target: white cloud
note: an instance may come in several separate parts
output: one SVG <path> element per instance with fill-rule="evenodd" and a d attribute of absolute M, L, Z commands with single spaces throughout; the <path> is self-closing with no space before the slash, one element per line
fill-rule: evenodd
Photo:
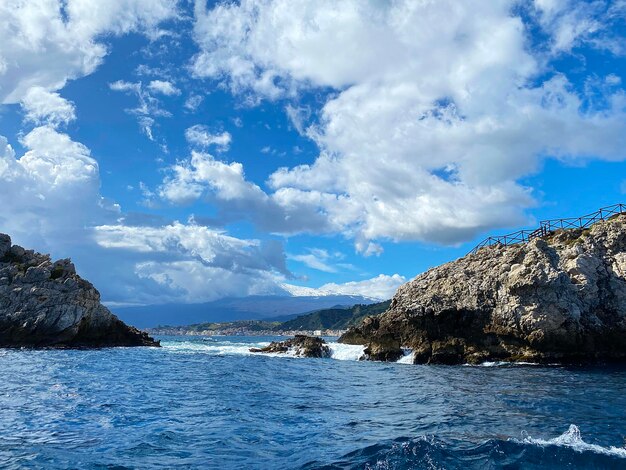
<path fill-rule="evenodd" d="M 334 89 L 320 111 L 316 125 L 307 124 L 309 118 L 291 104 L 286 110 L 296 130 L 314 140 L 322 152 L 313 164 L 277 170 L 267 181 L 273 193 L 258 196 L 283 207 L 304 207 L 327 220 L 317 230 L 339 231 L 355 239 L 358 250 L 370 254 L 380 253 L 380 246 L 371 242 L 383 239 L 457 243 L 496 227 L 517 225 L 527 221 L 524 210 L 534 204 L 533 191 L 517 182 L 540 168 L 540 159 L 549 156 L 565 160 L 596 158 L 611 160 L 626 159 L 626 94 L 617 88 L 602 92 L 604 106 L 594 107 L 585 91 L 576 90 L 565 75 L 547 68 L 544 52 L 531 50 L 524 20 L 513 12 L 514 2 L 502 0 L 487 2 L 426 2 L 402 1 L 396 2 L 251 0 L 240 3 L 220 4 L 208 11 L 202 1 L 196 3 L 195 38 L 201 50 L 193 62 L 194 75 L 219 80 L 250 102 L 296 96 L 299 89 Z M 549 27 L 550 41 L 561 51 L 586 38 L 593 27 L 579 22 L 570 36 Z M 542 1 L 543 14 L 558 17 L 565 3 Z M 310 230 L 305 223 L 299 230 Z"/>
<path fill-rule="evenodd" d="M 168 96 L 180 95 L 181 91 L 177 88 L 169 81 L 156 80 L 152 80 L 148 85 L 148 89 L 155 93 L 159 93 Z"/>
<path fill-rule="evenodd" d="M 18 242 L 26 245 L 68 253 L 63 249 L 73 245 L 78 246 L 85 237 L 85 227 L 97 222 L 112 220 L 119 215 L 119 207 L 103 198 L 99 192 L 100 181 L 98 164 L 90 155 L 90 151 L 82 144 L 72 141 L 68 135 L 60 133 L 50 126 L 42 126 L 34 129 L 23 137 L 21 143 L 29 150 L 18 159 L 4 137 L 0 137 L 0 189 L 0 199 L 6 202 L 0 206 L 0 226 Z"/>
<path fill-rule="evenodd" d="M 50 92 L 41 87 L 32 87 L 26 93 L 22 101 L 22 106 L 26 113 L 25 119 L 36 124 L 48 123 L 54 126 L 71 122 L 76 118 L 75 113 L 75 108 L 73 104 L 60 96 L 58 93 Z"/>
<path fill-rule="evenodd" d="M 356 295 L 381 300 L 386 300 L 392 298 L 398 287 L 406 282 L 406 278 L 397 274 L 389 276 L 381 274 L 373 278 L 361 281 L 352 281 L 344 283 L 327 283 L 318 288 L 312 288 L 283 284 L 284 289 L 294 295 L 300 296 L 304 295 L 308 296 L 325 295 Z"/>
<path fill-rule="evenodd" d="M 550 51 L 552 54 L 569 53 L 575 48 L 583 44 L 587 44 L 619 54 L 626 54 L 626 39 L 622 36 L 613 37 L 610 33 L 611 27 L 619 23 L 623 24 L 626 19 L 626 5 L 623 1 L 611 2 L 600 1 L 588 2 L 582 2 L 574 0 L 534 0 L 534 5 L 538 13 L 538 19 L 540 26 L 551 35 Z"/>
<path fill-rule="evenodd" d="M 359 209 L 347 198 L 339 195 L 314 191 L 302 191 L 296 188 L 282 188 L 269 195 L 257 185 L 247 180 L 244 173 L 243 165 L 238 162 L 227 163 L 216 159 L 208 153 L 192 151 L 190 159 L 181 161 L 167 169 L 167 175 L 157 192 L 161 198 L 175 204 L 188 204 L 201 199 L 216 204 L 220 211 L 214 222 L 225 224 L 236 220 L 247 219 L 252 221 L 263 230 L 275 233 L 290 234 L 307 232 L 318 233 L 330 233 L 339 231 L 358 215 L 354 212 Z"/>
<path fill-rule="evenodd" d="M 24 98 L 31 87 L 41 87 L 52 92 L 62 88 L 68 80 L 92 73 L 102 61 L 107 52 L 106 46 L 97 40 L 107 34 L 122 34 L 132 31 L 142 32 L 151 36 L 158 35 L 158 26 L 163 20 L 177 16 L 176 3 L 170 0 L 112 0 L 104 2 L 95 2 L 88 0 L 31 0 L 27 2 L 20 0 L 6 0 L 0 3 L 0 99 L 1 103 L 18 103 Z"/>
<path fill-rule="evenodd" d="M 190 111 L 195 112 L 199 107 L 202 103 L 204 99 L 204 97 L 200 95 L 193 94 L 189 96 L 185 102 L 184 107 Z"/>
<path fill-rule="evenodd" d="M 326 250 L 320 249 L 308 249 L 309 253 L 294 255 L 288 255 L 289 259 L 302 263 L 310 268 L 329 273 L 334 273 L 338 271 L 336 267 L 330 264 L 336 258 L 340 258 L 342 257 L 340 253 L 332 254 Z"/>
<path fill-rule="evenodd" d="M 200 147 L 207 148 L 214 145 L 218 151 L 227 151 L 232 141 L 232 137 L 231 134 L 225 131 L 217 133 L 212 133 L 207 126 L 201 125 L 195 125 L 185 130 L 185 137 L 189 143 Z"/>
<path fill-rule="evenodd" d="M 156 285 L 162 290 L 150 299 L 150 289 L 144 288 L 141 303 L 176 301 L 199 302 L 208 301 L 227 296 L 242 296 L 259 294 L 282 293 L 279 283 L 290 275 L 285 266 L 285 257 L 280 243 L 272 241 L 263 243 L 257 240 L 244 240 L 229 236 L 223 232 L 209 229 L 200 225 L 175 223 L 157 227 L 143 226 L 107 225 L 95 227 L 95 239 L 100 246 L 115 254 L 131 256 L 129 271 L 134 272 L 139 278 Z"/>
<path fill-rule="evenodd" d="M 212 190 L 217 198 L 225 201 L 234 200 L 262 200 L 266 197 L 259 187 L 246 181 L 243 171 L 243 167 L 240 163 L 234 162 L 229 164 L 216 160 L 210 155 L 202 152 L 192 151 L 192 156 L 189 162 L 180 162 L 171 168 L 173 174 L 165 180 L 159 191 L 161 197 L 172 202 L 185 204 L 200 198 L 205 191 Z"/>
<path fill-rule="evenodd" d="M 286 106 L 285 111 L 296 131 L 301 135 L 306 135 L 310 120 L 312 111 L 311 111 L 310 107 L 295 107 L 290 104 Z"/>

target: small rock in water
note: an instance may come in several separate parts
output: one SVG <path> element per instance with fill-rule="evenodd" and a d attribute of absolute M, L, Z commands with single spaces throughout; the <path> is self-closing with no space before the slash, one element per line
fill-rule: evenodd
<path fill-rule="evenodd" d="M 295 356 L 317 358 L 330 357 L 330 349 L 324 340 L 320 338 L 303 335 L 297 335 L 293 338 L 279 342 L 272 342 L 267 346 L 263 348 L 250 348 L 250 352 L 257 353 L 286 353 L 292 351 Z"/>

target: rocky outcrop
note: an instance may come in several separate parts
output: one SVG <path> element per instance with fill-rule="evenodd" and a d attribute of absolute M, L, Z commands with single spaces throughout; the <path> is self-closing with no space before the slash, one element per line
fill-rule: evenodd
<path fill-rule="evenodd" d="M 297 335 L 292 338 L 279 342 L 272 342 L 267 346 L 263 348 L 250 348 L 250 352 L 259 353 L 289 353 L 294 356 L 318 358 L 330 357 L 330 349 L 323 339 L 304 335 Z"/>
<path fill-rule="evenodd" d="M 430 270 L 399 288 L 388 310 L 380 316 L 368 318 L 340 338 L 340 342 L 366 345 L 366 355 L 373 360 L 395 360 L 402 356 L 402 347 L 413 348 L 415 362 L 443 364 L 476 363 L 495 360 L 552 363 L 574 363 L 596 361 L 626 361 L 626 216 L 622 215 L 594 225 L 589 229 L 561 230 L 525 244 L 482 248 L 476 253 Z"/>
<path fill-rule="evenodd" d="M 120 346 L 159 346 L 157 342 L 145 333 L 126 325 L 100 303 L 100 295 L 93 285 L 76 274 L 74 266 L 68 258 L 53 262 L 48 255 L 43 255 L 12 244 L 9 235 L 0 234 L 0 347 L 44 347 L 67 348 Z"/>

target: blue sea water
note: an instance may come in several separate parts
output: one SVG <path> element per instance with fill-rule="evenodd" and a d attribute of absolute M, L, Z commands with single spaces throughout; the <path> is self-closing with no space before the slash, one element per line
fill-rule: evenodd
<path fill-rule="evenodd" d="M 474 367 L 416 366 L 411 364 L 358 362 L 359 348 L 333 344 L 333 359 L 308 359 L 250 354 L 247 348 L 267 343 L 273 338 L 245 337 L 161 337 L 163 348 L 127 348 L 79 351 L 0 350 L 0 468 L 90 469 L 201 468 L 230 469 L 319 469 L 526 468 L 626 468 L 626 368 L 609 367 L 589 368 L 490 365 Z"/>

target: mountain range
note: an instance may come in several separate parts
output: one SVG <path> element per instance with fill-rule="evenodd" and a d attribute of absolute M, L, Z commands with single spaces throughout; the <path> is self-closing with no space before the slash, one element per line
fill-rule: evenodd
<path fill-rule="evenodd" d="M 178 326 L 214 322 L 224 322 L 240 320 L 259 320 L 286 321 L 304 313 L 331 308 L 345 309 L 357 304 L 369 305 L 381 300 L 355 295 L 331 295 L 316 296 L 251 296 L 239 298 L 227 298 L 200 304 L 171 304 L 112 308 L 115 314 L 125 322 L 138 328 L 151 328 L 161 325 Z"/>

